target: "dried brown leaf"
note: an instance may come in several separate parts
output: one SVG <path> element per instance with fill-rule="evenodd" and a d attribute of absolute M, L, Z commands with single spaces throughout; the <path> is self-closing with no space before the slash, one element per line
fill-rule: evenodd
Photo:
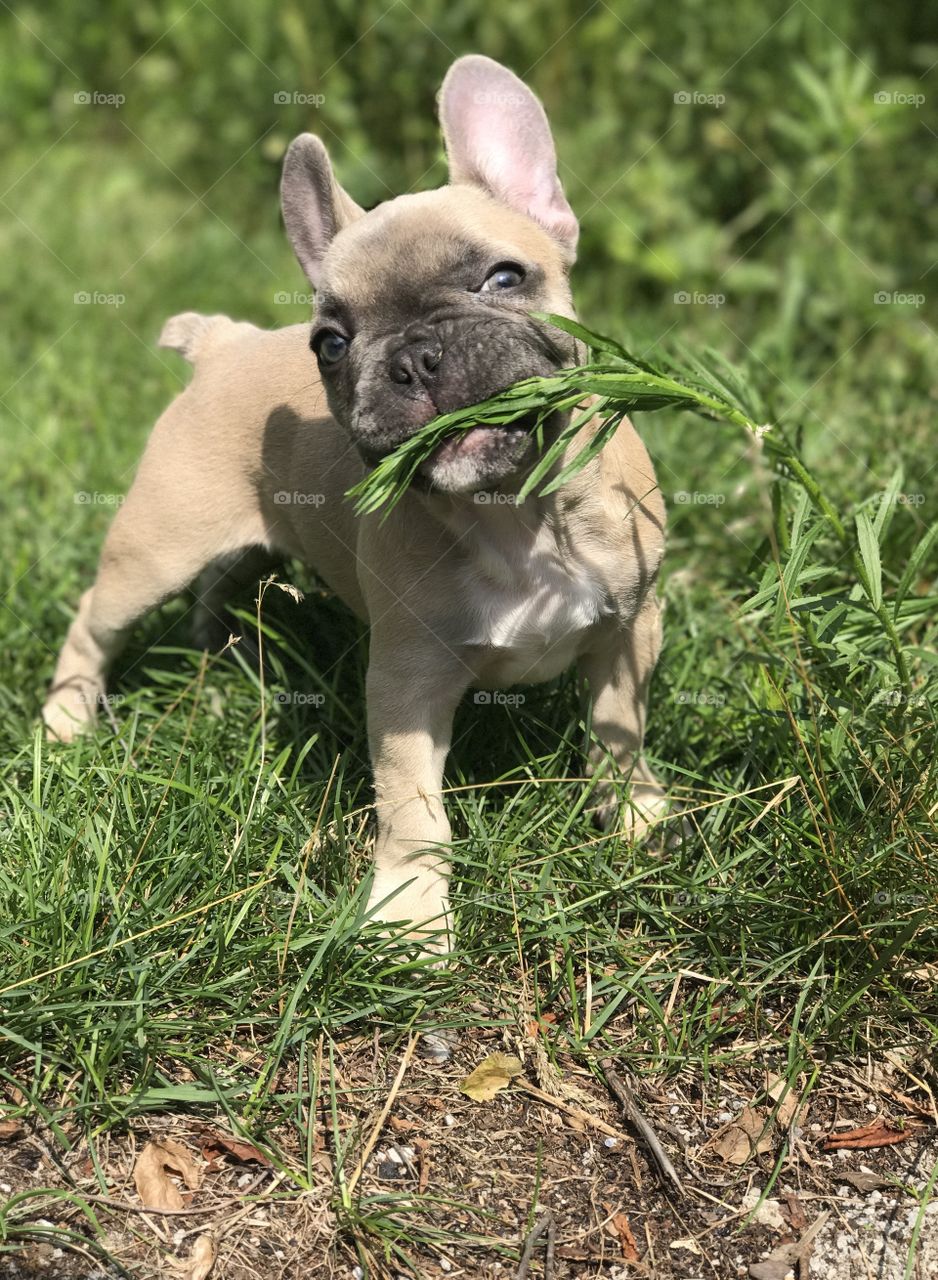
<path fill-rule="evenodd" d="M 923 1131 L 917 1127 L 898 1127 L 881 1118 L 871 1124 L 837 1134 L 830 1134 L 823 1142 L 823 1150 L 852 1149 L 866 1149 L 896 1144 L 914 1136 Z"/>
<path fill-rule="evenodd" d="M 625 1213 L 619 1212 L 613 1215 L 611 1219 L 611 1225 L 617 1234 L 622 1252 L 623 1260 L 628 1263 L 635 1263 L 639 1261 L 636 1242 L 627 1217 Z"/>
<path fill-rule="evenodd" d="M 909 1111 L 928 1120 L 934 1120 L 934 1111 L 931 1107 L 922 1103 L 902 1092 L 889 1089 L 883 1091 Z"/>
<path fill-rule="evenodd" d="M 764 1261 L 751 1264 L 749 1274 L 752 1280 L 793 1280 L 795 1263 L 787 1261 L 783 1258 L 777 1258 L 772 1255 Z"/>
<path fill-rule="evenodd" d="M 807 1224 L 807 1218 L 798 1196 L 793 1192 L 784 1195 L 788 1218 L 792 1228 L 797 1231 L 804 1229 Z"/>
<path fill-rule="evenodd" d="M 173 1211 L 185 1207 L 183 1197 L 170 1175 L 170 1171 L 180 1176 L 188 1189 L 193 1190 L 199 1186 L 199 1171 L 189 1152 L 180 1144 L 171 1139 L 148 1141 L 136 1162 L 133 1176 L 138 1195 L 146 1207 L 161 1211 Z"/>
<path fill-rule="evenodd" d="M 752 1280 L 787 1280 L 794 1275 L 794 1268 L 801 1260 L 809 1257 L 813 1246 L 813 1242 L 829 1218 L 830 1214 L 826 1212 L 819 1215 L 803 1233 L 799 1240 L 782 1244 L 772 1251 L 766 1259 L 749 1265 L 749 1274 Z"/>
<path fill-rule="evenodd" d="M 205 1160 L 211 1161 L 227 1155 L 239 1163 L 255 1163 L 267 1168 L 271 1167 L 271 1161 L 251 1143 L 220 1132 L 209 1132 L 201 1138 L 201 1154 Z"/>
<path fill-rule="evenodd" d="M 21 1136 L 24 1130 L 22 1122 L 14 1119 L 0 1119 L 0 1142 L 4 1142 L 11 1141 Z"/>
<path fill-rule="evenodd" d="M 874 1173 L 868 1173 L 864 1171 L 856 1171 L 850 1170 L 837 1173 L 837 1181 L 847 1183 L 861 1192 L 865 1193 L 890 1186 L 889 1181 Z"/>
<path fill-rule="evenodd" d="M 770 1073 L 767 1078 L 766 1090 L 773 1103 L 779 1104 L 774 1114 L 775 1123 L 781 1130 L 787 1130 L 790 1126 L 801 1103 L 801 1094 L 796 1084 L 789 1085 L 788 1081 L 784 1078 Z M 802 1116 L 802 1125 L 805 1117 Z"/>
<path fill-rule="evenodd" d="M 747 1105 L 740 1112 L 737 1119 L 719 1131 L 711 1141 L 712 1150 L 726 1163 L 741 1166 L 754 1156 L 772 1150 L 773 1142 L 770 1133 L 763 1133 L 765 1118 L 754 1108 Z"/>
<path fill-rule="evenodd" d="M 184 1265 L 183 1276 L 185 1280 L 206 1280 L 214 1265 L 216 1258 L 216 1249 L 213 1237 L 208 1234 L 202 1234 L 197 1239 L 190 1255 Z"/>
<path fill-rule="evenodd" d="M 429 1183 L 430 1163 L 430 1155 L 431 1143 L 426 1139 L 416 1137 L 413 1141 L 418 1157 L 419 1170 L 418 1187 L 418 1194 L 423 1195 L 426 1191 Z"/>

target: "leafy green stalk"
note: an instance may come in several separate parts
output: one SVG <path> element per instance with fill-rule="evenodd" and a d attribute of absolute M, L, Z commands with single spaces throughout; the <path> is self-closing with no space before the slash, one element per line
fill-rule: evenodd
<path fill-rule="evenodd" d="M 675 408 L 693 411 L 711 420 L 741 427 L 760 439 L 779 471 L 797 481 L 851 559 L 854 571 L 889 638 L 902 684 L 908 687 L 908 670 L 894 619 L 884 604 L 877 567 L 874 563 L 872 533 L 861 519 L 854 533 L 847 527 L 790 441 L 778 429 L 760 424 L 749 402 L 751 393 L 730 365 L 712 351 L 704 357 L 682 352 L 685 368 L 653 364 L 634 355 L 617 342 L 561 315 L 537 316 L 588 346 L 590 362 L 549 376 L 527 378 L 483 402 L 439 416 L 408 439 L 349 490 L 359 514 L 389 513 L 402 497 L 422 464 L 444 440 L 478 426 L 508 425 L 524 418 L 533 419 L 532 430 L 541 453 L 517 494 L 520 501 L 534 493 L 545 497 L 570 481 L 604 448 L 628 412 Z M 545 447 L 544 426 L 551 414 L 562 414 L 583 406 Z M 574 440 L 589 420 L 596 426 L 572 458 L 561 466 Z"/>
<path fill-rule="evenodd" d="M 594 395 L 601 400 L 585 413 L 574 417 L 545 450 L 528 476 L 520 496 L 527 496 L 537 489 L 543 495 L 554 491 L 578 472 L 605 446 L 626 413 L 637 410 L 648 411 L 664 408 L 684 408 L 755 430 L 755 423 L 738 404 L 734 404 L 714 382 L 708 386 L 689 377 L 685 379 L 636 358 L 612 340 L 596 334 L 563 316 L 543 316 L 554 326 L 587 343 L 593 358 L 582 367 L 560 370 L 556 375 L 527 378 L 484 402 L 441 415 L 413 435 L 350 490 L 359 514 L 370 514 L 383 508 L 388 512 L 400 500 L 420 466 L 444 440 L 477 426 L 507 425 L 536 414 L 534 429 L 540 439 L 545 421 L 551 414 L 567 412 Z M 590 417 L 596 420 L 595 433 L 559 475 L 549 476 L 575 436 Z"/>

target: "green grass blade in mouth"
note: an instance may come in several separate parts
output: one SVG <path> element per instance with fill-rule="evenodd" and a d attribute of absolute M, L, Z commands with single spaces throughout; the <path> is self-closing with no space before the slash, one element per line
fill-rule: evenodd
<path fill-rule="evenodd" d="M 359 515 L 390 512 L 405 493 L 421 464 L 444 439 L 479 425 L 505 425 L 536 413 L 534 435 L 541 452 L 517 496 L 522 500 L 534 493 L 547 495 L 567 483 L 597 456 L 628 412 L 674 408 L 690 410 L 712 420 L 744 428 L 759 438 L 780 474 L 800 485 L 846 552 L 891 643 L 902 688 L 908 688 L 909 672 L 896 626 L 871 575 L 872 546 L 864 526 L 860 537 L 846 525 L 797 451 L 783 433 L 758 424 L 755 394 L 736 370 L 717 353 L 685 354 L 680 370 L 667 360 L 656 366 L 631 354 L 621 345 L 563 316 L 538 316 L 584 343 L 595 358 L 588 364 L 521 381 L 486 401 L 437 417 L 390 454 L 348 491 Z M 545 448 L 543 426 L 549 415 L 578 407 L 591 395 L 599 400 L 574 417 Z M 556 471 L 578 432 L 590 418 L 596 421 L 596 429 L 570 461 Z"/>
<path fill-rule="evenodd" d="M 563 316 L 535 316 L 570 335 L 589 348 L 591 362 L 547 376 L 527 378 L 485 401 L 436 417 L 380 462 L 349 491 L 359 515 L 391 510 L 409 486 L 420 466 L 445 439 L 477 426 L 506 425 L 536 413 L 535 434 L 542 452 L 527 478 L 519 496 L 552 492 L 572 478 L 598 454 L 628 411 L 673 408 L 691 409 L 712 418 L 755 429 L 753 421 L 731 393 L 737 379 L 728 365 L 721 369 L 722 376 L 707 378 L 703 366 L 696 361 L 686 375 L 657 367 L 627 351 L 621 344 Z M 543 425 L 550 414 L 571 410 L 593 395 L 601 402 L 573 419 L 547 448 L 543 447 Z M 597 418 L 597 430 L 558 475 L 550 476 L 580 429 L 591 418 Z"/>

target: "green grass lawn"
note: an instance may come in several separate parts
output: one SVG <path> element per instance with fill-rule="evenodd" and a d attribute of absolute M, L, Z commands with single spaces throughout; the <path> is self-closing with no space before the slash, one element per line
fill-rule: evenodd
<path fill-rule="evenodd" d="M 753 167 L 738 209 L 683 214 L 693 184 L 666 187 L 668 141 L 658 144 L 649 178 L 663 216 L 642 223 L 647 195 L 634 174 L 634 208 L 648 253 L 602 260 L 607 200 L 588 234 L 578 282 L 584 320 L 646 351 L 679 339 L 691 350 L 710 344 L 740 366 L 765 415 L 792 437 L 868 567 L 866 584 L 804 490 L 742 432 L 674 411 L 637 417 L 670 507 L 664 652 L 653 684 L 647 746 L 652 764 L 686 806 L 691 830 L 666 851 L 599 835 L 585 814 L 581 722 L 571 678 L 525 691 L 520 706 L 466 704 L 458 717 L 450 769 L 457 952 L 437 969 L 361 923 L 371 830 L 363 705 L 368 636 L 299 564 L 284 569 L 306 600 L 268 589 L 260 616 L 268 664 L 263 685 L 247 656 L 207 656 L 189 646 L 189 599 L 171 603 L 141 626 L 113 676 L 108 714 L 96 734 L 68 748 L 44 742 L 37 717 L 56 654 L 152 422 L 189 373 L 183 361 L 154 347 L 163 319 L 179 310 L 223 311 L 270 327 L 306 318 L 305 288 L 279 225 L 274 184 L 280 126 L 264 168 L 239 167 L 240 135 L 169 180 L 153 153 L 183 144 L 131 110 L 104 125 L 66 107 L 6 154 L 0 257 L 5 319 L 0 356 L 0 530 L 0 1068 L 9 1116 L 36 1116 L 62 1154 L 155 1115 L 216 1114 L 262 1143 L 297 1187 L 313 1185 L 316 1150 L 306 1102 L 313 1086 L 335 1100 L 330 1054 L 361 1035 L 399 1049 L 412 1029 L 457 1028 L 467 1043 L 551 1015 L 539 1045 L 556 1071 L 591 1070 L 608 1054 L 662 1086 L 689 1073 L 703 1088 L 757 1062 L 814 1086 L 830 1061 L 901 1050 L 918 1074 L 931 1070 L 938 1027 L 936 936 L 938 458 L 935 425 L 934 341 L 926 276 L 935 248 L 904 191 L 884 192 L 890 172 L 904 173 L 928 132 L 897 113 L 877 119 L 869 102 L 894 70 L 853 84 L 831 37 L 819 46 L 795 30 L 808 63 L 824 64 L 829 103 L 821 111 L 807 73 L 775 114 L 728 117 L 738 148 L 711 131 L 714 192 L 730 159 Z M 426 1208 L 412 1191 L 378 1207 L 350 1197 L 337 1136 L 332 1203 L 346 1239 L 406 1247 Z M 12 1246 L 43 1234 L 50 1202 L 21 1201 L 0 1216 L 0 1237 Z M 671 167 L 692 179 L 693 138 L 679 138 Z M 784 194 L 813 183 L 812 213 Z M 592 202 L 571 171 L 567 183 L 580 212 Z M 934 147 L 917 181 L 935 195 Z M 641 123 L 650 144 L 666 117 Z M 425 169 L 418 138 L 410 182 Z M 743 148 L 767 154 L 769 175 Z"/>

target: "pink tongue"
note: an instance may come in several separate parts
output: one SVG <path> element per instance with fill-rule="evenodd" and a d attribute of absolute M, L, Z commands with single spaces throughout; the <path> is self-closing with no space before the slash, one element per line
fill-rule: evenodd
<path fill-rule="evenodd" d="M 460 455 L 471 453 L 481 446 L 487 434 L 487 429 L 483 427 L 475 427 L 442 442 L 432 453 L 428 461 L 444 461 Z"/>

